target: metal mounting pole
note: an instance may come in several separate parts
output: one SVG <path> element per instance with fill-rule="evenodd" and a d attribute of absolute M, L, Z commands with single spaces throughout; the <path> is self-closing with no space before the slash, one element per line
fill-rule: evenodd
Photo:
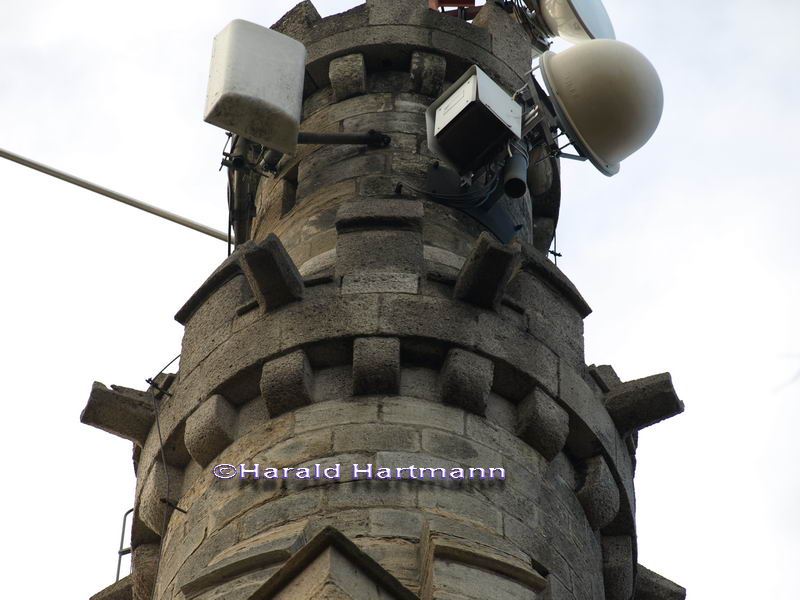
<path fill-rule="evenodd" d="M 124 544 L 126 524 L 127 518 L 135 509 L 131 508 L 124 514 L 122 527 L 122 531 L 120 540 L 120 544 L 118 552 L 118 561 L 116 573 L 116 577 L 115 581 L 119 581 L 119 577 L 120 573 L 122 557 L 126 555 L 131 553 L 131 547 L 124 548 Z"/>
<path fill-rule="evenodd" d="M 173 222 L 223 241 L 228 241 L 228 236 L 224 233 L 181 216 L 143 202 L 69 174 L 0 148 L 0 157 L 22 165 L 120 202 Z"/>

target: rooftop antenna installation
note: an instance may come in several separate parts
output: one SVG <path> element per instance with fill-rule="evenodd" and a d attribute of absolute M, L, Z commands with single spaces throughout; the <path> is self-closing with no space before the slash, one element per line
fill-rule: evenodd
<path fill-rule="evenodd" d="M 233 20 L 214 39 L 204 118 L 206 122 L 224 129 L 234 136 L 231 153 L 224 154 L 223 165 L 234 171 L 262 176 L 275 173 L 283 155 L 295 153 L 297 144 L 322 144 L 365 145 L 378 148 L 390 145 L 390 137 L 377 131 L 332 133 L 300 131 L 305 73 L 306 49 L 301 42 L 271 29 L 243 20 Z M 252 198 L 242 198 L 232 178 L 228 187 L 231 198 L 229 222 L 239 224 L 235 232 L 237 244 L 249 238 L 249 217 L 253 212 Z M 246 160 L 247 146 L 255 147 L 257 158 L 253 161 Z"/>
<path fill-rule="evenodd" d="M 612 23 L 601 0 L 525 0 L 526 6 L 532 11 L 537 14 L 552 37 L 559 37 L 573 43 L 577 43 L 594 39 L 616 39 Z"/>
<path fill-rule="evenodd" d="M 615 40 L 615 31 L 601 0 L 497 0 L 522 26 L 539 58 L 539 64 L 525 76 L 525 84 L 520 90 L 506 90 L 474 64 L 426 110 L 427 146 L 442 159 L 429 170 L 423 196 L 470 214 L 503 242 L 510 241 L 519 230 L 503 204 L 534 198 L 533 213 L 546 215 L 553 231 L 542 237 L 552 241 L 561 196 L 557 183 L 542 206 L 538 206 L 537 179 L 545 170 L 557 182 L 559 157 L 588 161 L 608 177 L 618 173 L 621 161 L 641 147 L 655 131 L 662 112 L 663 94 L 657 73 L 647 59 L 633 47 Z M 301 42 L 272 30 L 237 19 L 220 31 L 214 42 L 204 120 L 234 134 L 235 138 L 255 145 L 254 160 L 246 160 L 242 151 L 225 154 L 224 166 L 260 176 L 275 172 L 282 155 L 295 153 L 297 144 L 364 144 L 375 147 L 387 146 L 391 139 L 379 132 L 316 133 L 300 131 L 305 73 L 306 49 Z M 231 222 L 239 223 L 236 240 L 246 241 L 249 221 L 240 214 L 252 210 L 252 199 L 234 199 L 230 204 Z M 470 18 L 477 8 L 474 1 L 428 0 L 431 9 L 456 9 L 456 17 Z M 576 44 L 557 54 L 548 50 L 554 36 Z M 541 84 L 533 75 L 541 70 Z M 576 153 L 563 152 L 571 144 Z M 562 135 L 569 143 L 559 146 Z"/>
<path fill-rule="evenodd" d="M 428 146 L 447 166 L 437 165 L 429 171 L 426 193 L 431 199 L 465 210 L 506 243 L 512 239 L 518 229 L 501 200 L 519 200 L 536 189 L 537 172 L 549 161 L 549 168 L 557 173 L 559 157 L 588 161 L 608 177 L 618 173 L 622 161 L 644 145 L 657 128 L 663 109 L 663 90 L 653 65 L 634 47 L 614 39 L 614 29 L 600 0 L 516 0 L 497 3 L 511 8 L 539 55 L 539 63 L 526 76 L 525 86 L 513 92 L 504 90 L 476 65 L 470 68 L 426 110 Z M 559 36 L 576 44 L 558 54 L 548 50 L 551 37 Z M 559 199 L 549 198 L 548 219 L 557 220 Z M 558 146 L 562 136 L 568 139 L 566 146 Z M 563 152 L 571 144 L 576 153 Z M 539 70 L 542 82 L 533 76 Z M 538 212 L 535 200 L 532 213 Z"/>

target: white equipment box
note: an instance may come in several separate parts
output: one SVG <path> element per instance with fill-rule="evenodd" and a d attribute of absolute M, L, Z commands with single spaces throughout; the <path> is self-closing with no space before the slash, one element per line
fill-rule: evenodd
<path fill-rule="evenodd" d="M 498 146 L 512 139 L 520 139 L 522 132 L 522 106 L 477 66 L 472 66 L 426 110 L 426 119 L 429 148 L 443 158 L 461 173 L 473 170 L 483 165 L 489 154 L 497 150 Z"/>

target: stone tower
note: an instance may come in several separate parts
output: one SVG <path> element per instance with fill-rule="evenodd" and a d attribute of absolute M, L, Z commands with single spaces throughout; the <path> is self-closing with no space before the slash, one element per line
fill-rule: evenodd
<path fill-rule="evenodd" d="M 132 537 L 132 575 L 94 596 L 98 599 L 425 599 L 676 600 L 684 597 L 683 589 L 637 564 L 633 476 L 638 430 L 683 411 L 667 373 L 622 383 L 610 367 L 584 364 L 582 320 L 591 310 L 573 285 L 546 257 L 557 214 L 557 167 L 542 169 L 532 202 L 517 202 L 518 238 L 502 246 L 465 214 L 424 198 L 425 171 L 437 160 L 426 147 L 424 110 L 446 86 L 475 63 L 510 91 L 520 88 L 531 61 L 530 43 L 507 11 L 489 1 L 471 23 L 429 9 L 427 0 L 369 0 L 350 11 L 322 19 L 309 0 L 299 4 L 273 27 L 306 43 L 308 51 L 303 130 L 327 132 L 380 131 L 392 137 L 388 147 L 306 145 L 280 160 L 273 178 L 238 171 L 232 187 L 241 207 L 252 203 L 253 213 L 236 218 L 240 244 L 175 315 L 185 327 L 179 372 L 158 377 L 146 392 L 95 384 L 81 420 L 133 441 L 137 482 Z"/>

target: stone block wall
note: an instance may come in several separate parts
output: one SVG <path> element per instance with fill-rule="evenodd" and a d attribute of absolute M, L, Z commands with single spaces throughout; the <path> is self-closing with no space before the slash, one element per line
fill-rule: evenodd
<path fill-rule="evenodd" d="M 336 212 L 345 200 L 403 199 L 419 197 L 411 188 L 422 189 L 427 168 L 438 160 L 427 147 L 424 112 L 430 103 L 474 62 L 512 91 L 523 86 L 522 73 L 530 68 L 532 52 L 521 30 L 511 16 L 493 3 L 488 3 L 473 24 L 433 11 L 422 1 L 399 2 L 372 0 L 345 13 L 321 19 L 308 3 L 301 3 L 275 26 L 307 44 L 309 56 L 302 131 L 365 132 L 373 128 L 392 137 L 391 146 L 378 150 L 357 146 L 301 146 L 296 155 L 282 159 L 276 179 L 261 180 L 256 197 L 257 212 L 251 236 L 258 242 L 269 233 L 277 233 L 302 273 L 309 274 L 333 263 Z M 458 259 L 445 253 L 467 256 L 481 228 L 461 212 L 426 201 L 426 218 L 423 225 L 425 242 L 451 264 Z M 519 217 L 520 236 L 528 241 L 532 234 L 530 207 L 528 201 L 512 203 L 513 213 Z"/>

